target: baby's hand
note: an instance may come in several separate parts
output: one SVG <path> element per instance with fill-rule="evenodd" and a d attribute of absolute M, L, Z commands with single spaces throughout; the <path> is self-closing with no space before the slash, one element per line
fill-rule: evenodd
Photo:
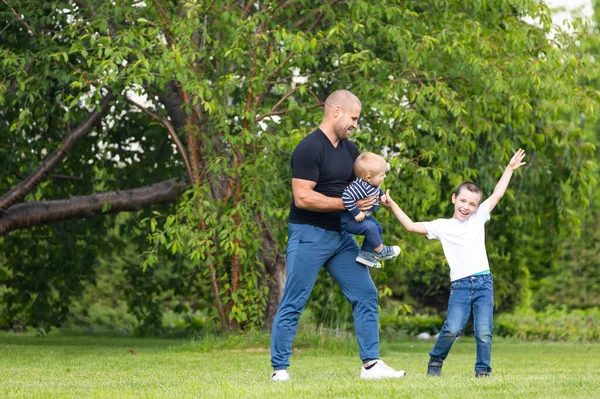
<path fill-rule="evenodd" d="M 355 216 L 355 220 L 358 222 L 360 222 L 364 220 L 365 218 L 365 214 L 361 211 L 360 213 Z"/>

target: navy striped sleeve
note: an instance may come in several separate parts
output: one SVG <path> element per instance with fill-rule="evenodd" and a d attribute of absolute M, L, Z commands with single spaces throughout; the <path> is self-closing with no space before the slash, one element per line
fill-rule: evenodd
<path fill-rule="evenodd" d="M 342 195 L 343 204 L 347 211 L 349 211 L 354 217 L 360 213 L 360 209 L 356 205 L 356 201 L 365 198 L 369 196 L 378 194 L 379 188 L 372 186 L 365 182 L 360 179 L 357 179 L 348 186 L 344 191 Z"/>

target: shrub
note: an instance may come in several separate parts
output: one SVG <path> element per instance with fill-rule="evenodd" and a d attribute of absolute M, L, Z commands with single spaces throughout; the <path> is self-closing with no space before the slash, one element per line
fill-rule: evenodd
<path fill-rule="evenodd" d="M 394 335 L 403 335 L 414 336 L 420 333 L 425 332 L 432 334 L 437 334 L 443 325 L 444 321 L 440 316 L 423 314 L 409 315 L 395 315 L 381 315 L 380 319 L 381 331 L 387 334 Z"/>
<path fill-rule="evenodd" d="M 495 335 L 506 337 L 511 337 L 524 340 L 544 340 L 574 342 L 600 342 L 600 309 L 594 308 L 583 310 L 569 310 L 565 307 L 558 308 L 548 307 L 542 312 L 526 311 L 510 314 L 502 314 L 497 317 L 495 324 Z"/>

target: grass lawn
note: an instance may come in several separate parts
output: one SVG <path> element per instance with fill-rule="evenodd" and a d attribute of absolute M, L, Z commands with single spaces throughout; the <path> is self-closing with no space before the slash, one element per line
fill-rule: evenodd
<path fill-rule="evenodd" d="M 407 370 L 408 375 L 400 380 L 362 381 L 358 379 L 360 364 L 354 339 L 336 339 L 313 333 L 300 333 L 289 370 L 293 380 L 287 384 L 270 382 L 268 339 L 267 335 L 216 337 L 194 340 L 147 339 L 119 337 L 50 335 L 45 337 L 0 333 L 0 397 L 55 398 L 111 397 L 116 398 L 138 397 L 271 398 L 429 398 L 600 398 L 600 344 L 528 343 L 495 339 L 493 354 L 494 376 L 486 379 L 475 379 L 473 371 L 475 345 L 472 338 L 461 338 L 456 342 L 444 367 L 444 377 L 434 378 L 424 376 L 432 342 L 402 341 L 382 343 L 382 358 L 394 368 Z"/>

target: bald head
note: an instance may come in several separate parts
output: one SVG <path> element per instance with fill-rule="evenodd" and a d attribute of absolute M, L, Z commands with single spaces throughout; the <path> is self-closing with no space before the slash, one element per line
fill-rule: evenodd
<path fill-rule="evenodd" d="M 359 99 L 354 94 L 347 90 L 336 90 L 328 96 L 325 102 L 325 112 L 332 109 L 337 106 L 338 107 L 345 109 L 351 108 L 353 106 L 358 105 L 360 108 L 362 105 Z"/>

